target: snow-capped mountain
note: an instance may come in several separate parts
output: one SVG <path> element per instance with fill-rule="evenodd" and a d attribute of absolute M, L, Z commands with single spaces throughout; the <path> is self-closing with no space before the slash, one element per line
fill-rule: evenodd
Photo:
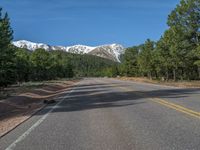
<path fill-rule="evenodd" d="M 14 45 L 17 47 L 21 48 L 25 48 L 29 50 L 34 51 L 35 49 L 42 48 L 48 51 L 55 50 L 60 50 L 72 53 L 81 54 L 87 54 L 94 55 L 108 59 L 115 61 L 120 62 L 120 55 L 123 54 L 125 49 L 124 48 L 122 45 L 116 44 L 105 45 L 94 47 L 82 45 L 66 46 L 68 47 L 62 46 L 51 46 L 46 44 L 40 43 L 36 43 L 24 40 L 19 40 L 21 41 L 14 41 L 13 44 Z"/>
<path fill-rule="evenodd" d="M 36 43 L 24 40 L 19 40 L 21 41 L 14 41 L 13 44 L 14 45 L 17 47 L 21 48 L 25 48 L 29 50 L 34 51 L 35 49 L 42 48 L 46 50 L 52 49 L 50 48 L 52 47 L 46 44 L 40 43 Z"/>
<path fill-rule="evenodd" d="M 72 53 L 82 54 L 86 54 L 93 50 L 95 47 L 93 47 L 82 45 L 73 45 L 75 46 L 71 46 L 67 47 L 67 50 L 65 51 Z"/>
<path fill-rule="evenodd" d="M 95 55 L 101 57 L 113 60 L 119 62 L 120 62 L 120 55 L 124 53 L 124 47 L 122 45 L 116 44 L 112 44 L 110 45 L 106 45 L 98 46 L 88 53 L 89 54 Z"/>

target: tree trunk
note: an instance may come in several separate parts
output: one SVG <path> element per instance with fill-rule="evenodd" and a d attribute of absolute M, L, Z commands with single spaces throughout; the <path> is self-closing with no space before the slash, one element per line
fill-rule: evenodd
<path fill-rule="evenodd" d="M 159 77 L 158 72 L 156 70 L 155 73 L 156 79 L 160 78 Z"/>
<path fill-rule="evenodd" d="M 169 79 L 169 74 L 168 70 L 165 72 L 166 78 L 165 80 L 168 81 Z"/>
<path fill-rule="evenodd" d="M 173 69 L 173 80 L 176 81 L 176 69 Z"/>
<path fill-rule="evenodd" d="M 181 81 L 183 81 L 184 77 L 184 72 L 182 67 L 181 72 Z"/>
<path fill-rule="evenodd" d="M 200 66 L 198 66 L 198 70 L 199 80 L 200 78 Z"/>
<path fill-rule="evenodd" d="M 152 80 L 152 76 L 150 71 L 148 74 L 148 78 L 151 80 Z"/>

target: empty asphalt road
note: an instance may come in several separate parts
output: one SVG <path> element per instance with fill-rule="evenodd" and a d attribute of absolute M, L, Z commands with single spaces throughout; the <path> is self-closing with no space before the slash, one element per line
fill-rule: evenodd
<path fill-rule="evenodd" d="M 194 89 L 176 88 L 157 85 L 112 79 L 89 78 L 81 81 L 70 90 L 66 91 L 66 95 L 58 99 L 59 103 L 48 106 L 5 136 L 0 139 L 0 149 L 33 150 L 119 150 L 200 150 L 200 89 Z"/>

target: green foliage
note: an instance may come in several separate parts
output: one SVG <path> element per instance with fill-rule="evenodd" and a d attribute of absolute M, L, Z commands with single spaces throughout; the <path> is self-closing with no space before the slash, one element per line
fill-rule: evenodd
<path fill-rule="evenodd" d="M 137 76 L 138 74 L 138 72 L 137 59 L 139 51 L 139 47 L 134 46 L 136 47 L 127 48 L 124 55 L 123 54 L 122 61 L 123 63 L 121 65 L 121 73 L 122 75 L 131 76 Z"/>
<path fill-rule="evenodd" d="M 16 48 L 15 47 L 16 61 L 16 72 L 17 78 L 16 78 L 18 82 L 22 82 L 29 81 L 30 69 L 31 66 L 30 61 L 30 51 L 29 53 L 26 49 Z"/>
<path fill-rule="evenodd" d="M 29 50 L 14 47 L 12 48 L 15 52 L 16 57 L 15 59 L 16 71 L 15 76 L 16 82 L 38 81 L 49 80 L 59 78 L 85 77 L 102 77 L 106 76 L 113 77 L 117 76 L 119 74 L 118 67 L 118 63 L 102 58 L 96 56 L 90 55 L 85 55 L 73 54 L 62 51 L 46 51 L 43 49 L 37 49 L 33 52 L 27 51 Z"/>
<path fill-rule="evenodd" d="M 125 53 L 123 62 L 120 69 L 122 74 L 129 76 L 144 76 L 158 78 L 164 78 L 167 80 L 171 79 L 176 80 L 181 80 L 185 79 L 189 80 L 194 79 L 200 79 L 200 25 L 200 0 L 181 0 L 179 5 L 170 13 L 167 23 L 169 27 L 164 33 L 164 35 L 160 39 L 155 45 L 152 41 L 148 40 L 142 45 L 137 47 L 139 50 L 137 55 L 134 51 L 130 51 L 130 49 L 134 49 L 136 47 L 128 48 Z"/>
<path fill-rule="evenodd" d="M 167 23 L 169 27 L 164 33 L 162 37 L 156 42 L 154 42 L 149 39 L 143 44 L 125 49 L 125 53 L 121 56 L 122 63 L 121 64 L 102 58 L 96 56 L 72 54 L 62 51 L 52 51 L 48 52 L 43 49 L 38 49 L 33 52 L 31 52 L 25 49 L 16 48 L 10 44 L 12 39 L 13 32 L 10 26 L 10 22 L 7 13 L 3 14 L 0 8 L 0 86 L 5 86 L 17 82 L 22 82 L 32 80 L 47 80 L 59 78 L 84 77 L 101 77 L 106 76 L 111 77 L 115 77 L 119 75 L 130 76 L 145 76 L 151 78 L 163 79 L 170 80 L 170 79 L 177 80 L 186 80 L 200 79 L 200 0 L 181 0 L 179 5 L 170 13 Z"/>
<path fill-rule="evenodd" d="M 9 18 L 7 13 L 3 14 L 2 12 L 2 8 L 0 8 L 0 86 L 6 86 L 15 82 L 15 53 L 14 51 L 10 45 L 10 43 L 12 39 L 12 34 L 13 32 L 10 26 L 10 23 Z"/>
<path fill-rule="evenodd" d="M 143 74 L 141 75 L 146 75 L 150 78 L 152 77 L 153 67 L 153 56 L 154 46 L 154 42 L 148 39 L 145 43 L 145 44 L 141 46 L 140 52 L 138 56 L 138 65 L 140 69 L 140 72 Z"/>
<path fill-rule="evenodd" d="M 191 65 L 194 64 L 194 59 L 195 55 L 192 56 L 192 51 L 196 49 L 199 44 L 200 36 L 200 8 L 200 1 L 198 0 L 181 0 L 180 4 L 173 10 L 169 16 L 168 20 L 168 24 L 170 28 L 169 31 L 171 32 L 171 36 L 170 51 L 172 55 L 173 61 L 172 59 L 173 67 L 173 77 L 175 81 L 177 78 L 177 74 L 183 74 L 179 77 L 182 79 L 187 77 L 186 76 L 189 78 L 195 78 L 195 75 L 187 72 L 191 71 L 194 72 L 188 68 L 196 69 Z"/>
<path fill-rule="evenodd" d="M 10 26 L 9 18 L 7 13 L 3 14 L 2 12 L 2 8 L 0 8 L 0 87 L 4 87 L 11 84 L 18 82 L 37 81 L 49 80 L 59 78 L 85 77 L 96 77 L 109 75 L 110 76 L 116 76 L 119 74 L 118 67 L 117 68 L 118 63 L 102 58 L 96 56 L 88 55 L 84 55 L 72 54 L 62 51 L 46 51 L 43 49 L 37 49 L 33 52 L 28 50 L 15 47 L 11 44 L 13 38 L 12 36 L 13 32 Z"/>
<path fill-rule="evenodd" d="M 10 26 L 10 21 L 7 13 L 6 12 L 3 16 L 2 9 L 1 7 L 0 10 L 0 48 L 2 48 L 0 49 L 7 48 L 13 38 L 12 36 L 13 32 Z"/>
<path fill-rule="evenodd" d="M 44 79 L 48 80 L 52 78 L 51 77 L 49 74 L 49 71 L 51 75 L 51 65 L 50 56 L 49 52 L 48 52 L 43 49 L 36 49 L 31 55 L 30 59 L 33 71 L 32 70 L 32 75 L 31 79 L 32 78 L 35 80 L 46 80 Z"/>
<path fill-rule="evenodd" d="M 110 60 L 106 59 L 91 55 L 82 55 L 72 54 L 68 54 L 69 59 L 74 70 L 74 75 L 77 77 L 101 77 L 105 75 L 107 71 L 108 67 L 109 69 L 113 67 L 114 67 L 119 63 L 114 62 Z"/>

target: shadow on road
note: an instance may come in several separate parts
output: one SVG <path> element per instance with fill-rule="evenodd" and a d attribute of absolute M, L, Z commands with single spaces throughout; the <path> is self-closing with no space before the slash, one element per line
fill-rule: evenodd
<path fill-rule="evenodd" d="M 148 98 L 156 97 L 163 98 L 179 98 L 188 97 L 193 94 L 200 94 L 199 92 L 199 88 L 179 89 L 153 89 L 146 91 L 141 91 L 137 90 L 137 91 L 132 90 L 126 91 L 125 92 L 121 89 L 118 87 L 122 87 L 122 85 L 116 83 L 112 84 L 108 84 L 104 83 L 106 84 L 95 84 L 77 85 L 74 91 L 67 97 L 65 101 L 63 101 L 61 105 L 55 109 L 52 113 L 59 112 L 81 111 L 93 109 L 117 107 L 124 107 L 136 105 L 143 104 L 148 102 Z M 123 88 L 127 88 L 131 89 L 130 85 L 125 86 L 123 85 Z M 56 100 L 62 99 L 65 98 L 61 96 L 61 97 Z M 40 112 L 39 115 L 42 115 L 42 112 Z"/>

